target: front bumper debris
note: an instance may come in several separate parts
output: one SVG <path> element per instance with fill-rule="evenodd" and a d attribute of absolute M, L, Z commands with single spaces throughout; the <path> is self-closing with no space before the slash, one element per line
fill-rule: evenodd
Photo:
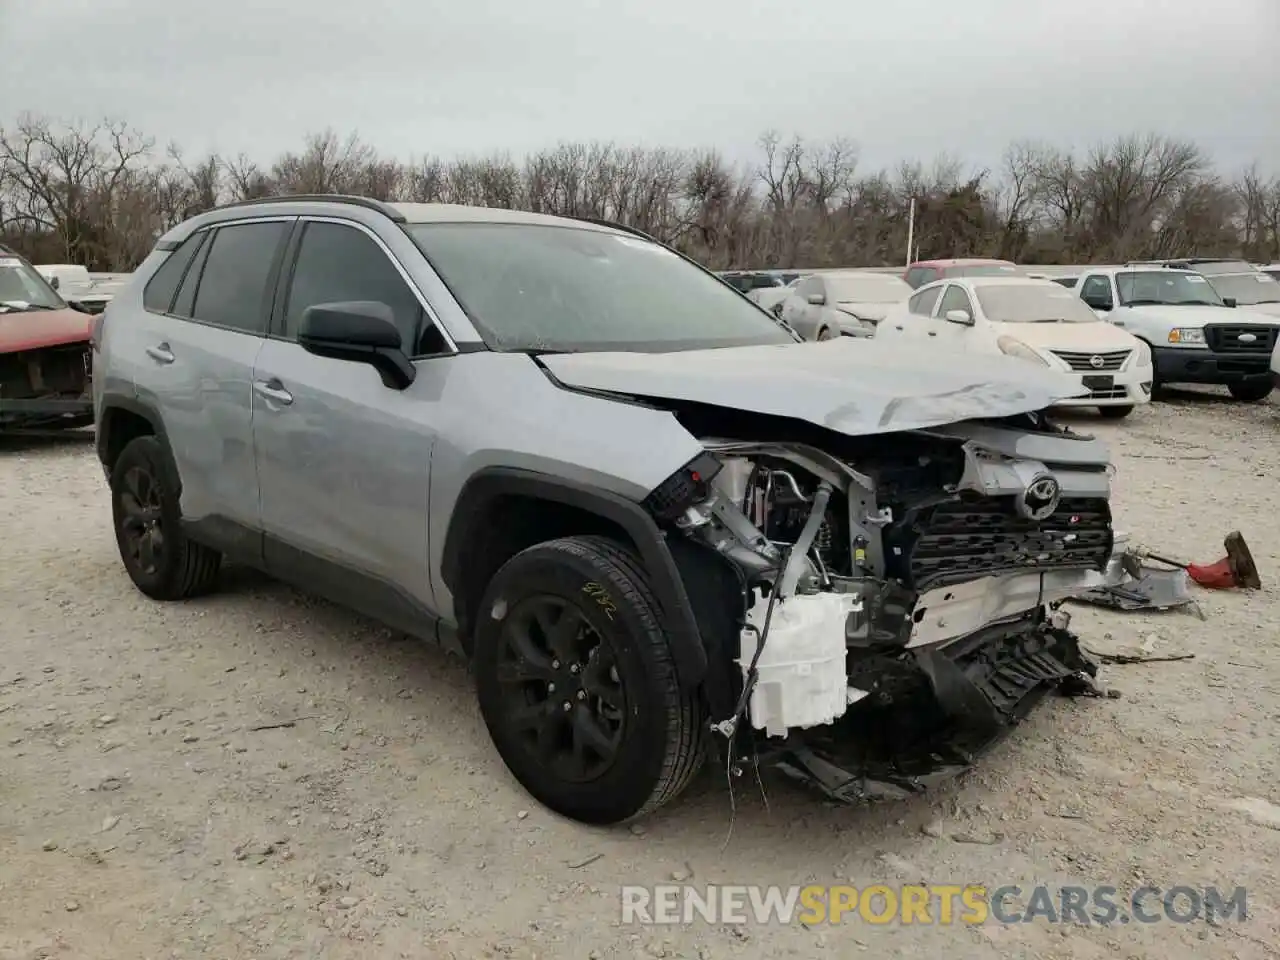
<path fill-rule="evenodd" d="M 969 769 L 979 756 L 1018 723 L 1051 691 L 1099 694 L 1092 682 L 1098 665 L 1083 654 L 1075 634 L 1046 620 L 1029 618 L 1010 624 L 995 625 L 949 645 L 916 650 L 859 664 L 849 684 L 873 691 L 833 725 L 792 731 L 785 742 L 768 755 L 760 755 L 760 762 L 817 788 L 833 800 L 850 803 L 868 800 L 899 798 L 920 793 Z"/>

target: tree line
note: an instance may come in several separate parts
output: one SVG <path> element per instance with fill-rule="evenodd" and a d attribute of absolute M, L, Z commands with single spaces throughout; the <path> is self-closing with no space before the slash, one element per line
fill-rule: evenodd
<path fill-rule="evenodd" d="M 163 231 L 194 214 L 223 203 L 289 193 L 349 193 L 387 200 L 472 204 L 619 221 L 649 233 L 714 269 L 896 265 L 905 261 L 911 202 L 915 200 L 915 253 L 920 257 L 995 256 L 1027 263 L 1083 263 L 1197 254 L 1280 261 L 1280 176 L 1262 174 L 1256 165 L 1233 176 L 1216 169 L 1208 152 L 1193 141 L 1153 134 L 1136 134 L 1075 151 L 1026 141 L 1010 145 L 997 169 L 975 169 L 948 155 L 874 172 L 860 168 L 856 143 L 848 138 L 819 143 L 769 132 L 761 137 L 755 162 L 734 164 L 717 151 L 630 147 L 609 143 L 563 143 L 518 159 L 508 155 L 450 158 L 430 154 L 408 161 L 386 156 L 355 134 L 316 133 L 270 162 L 241 155 L 189 157 L 175 143 L 161 149 L 156 139 L 114 119 L 91 124 L 28 114 L 0 129 L 0 241 L 37 262 L 80 263 L 95 271 L 131 271 Z"/>

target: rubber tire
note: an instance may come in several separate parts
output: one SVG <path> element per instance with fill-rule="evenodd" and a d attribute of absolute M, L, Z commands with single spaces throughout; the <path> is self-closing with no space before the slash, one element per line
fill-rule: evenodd
<path fill-rule="evenodd" d="M 176 601 L 206 593 L 215 587 L 222 557 L 219 552 L 189 540 L 182 532 L 180 508 L 174 470 L 170 468 L 171 460 L 162 441 L 153 436 L 136 437 L 124 447 L 113 466 L 110 481 L 114 530 L 121 559 L 133 583 L 145 595 L 155 600 Z M 137 465 L 150 471 L 159 486 L 161 527 L 164 537 L 164 560 L 152 576 L 133 567 L 128 557 L 123 540 L 119 492 L 126 472 Z"/>
<path fill-rule="evenodd" d="M 1228 389 L 1232 397 L 1239 402 L 1250 403 L 1260 402 L 1270 395 L 1273 389 L 1273 384 L 1269 381 L 1255 382 L 1239 382 L 1228 384 Z"/>
<path fill-rule="evenodd" d="M 614 824 L 647 815 L 678 796 L 694 778 L 705 756 L 706 723 L 697 690 L 682 689 L 677 682 L 671 650 L 648 579 L 636 555 L 617 542 L 603 537 L 568 537 L 535 545 L 516 555 L 499 569 L 485 590 L 476 618 L 474 664 L 480 709 L 495 748 L 519 783 L 544 806 L 571 819 L 590 824 Z M 573 600 L 594 628 L 611 641 L 627 705 L 626 730 L 615 765 L 594 781 L 578 785 L 555 778 L 503 727 L 501 707 L 505 693 L 497 680 L 496 666 L 503 621 L 491 616 L 497 602 L 505 601 L 509 610 L 524 596 L 547 593 Z M 600 608 L 578 602 L 586 583 L 602 584 L 612 598 L 616 617 L 611 621 Z"/>
<path fill-rule="evenodd" d="M 1118 405 L 1116 406 L 1103 406 L 1098 408 L 1100 414 L 1104 419 L 1117 420 L 1128 417 L 1136 408 L 1132 405 Z"/>

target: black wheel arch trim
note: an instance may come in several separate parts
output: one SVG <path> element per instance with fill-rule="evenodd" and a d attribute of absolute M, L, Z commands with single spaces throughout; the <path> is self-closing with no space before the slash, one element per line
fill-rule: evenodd
<path fill-rule="evenodd" d="M 443 581 L 457 599 L 459 595 L 463 545 L 469 541 L 476 524 L 483 523 L 487 507 L 500 497 L 514 495 L 559 503 L 586 511 L 618 525 L 633 541 L 651 581 L 670 639 L 677 676 L 682 686 L 692 687 L 702 682 L 708 667 L 707 655 L 685 584 L 660 527 L 638 503 L 616 494 L 592 486 L 538 472 L 516 468 L 490 467 L 477 472 L 466 481 L 456 503 L 445 539 L 441 573 Z"/>
<path fill-rule="evenodd" d="M 109 470 L 109 453 L 111 439 L 109 426 L 110 422 L 108 415 L 112 410 L 121 410 L 139 417 L 150 424 L 155 435 L 167 444 L 167 436 L 163 421 L 158 412 L 148 404 L 134 397 L 110 395 L 103 399 L 102 415 L 95 429 L 95 443 L 97 455 L 101 464 Z"/>

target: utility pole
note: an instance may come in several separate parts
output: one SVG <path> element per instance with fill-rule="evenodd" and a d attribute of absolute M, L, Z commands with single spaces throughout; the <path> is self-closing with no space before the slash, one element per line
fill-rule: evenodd
<path fill-rule="evenodd" d="M 909 266 L 913 261 L 914 223 L 915 215 L 915 208 L 916 204 L 914 196 L 911 196 L 909 206 L 909 216 L 907 246 L 907 252 L 906 265 Z"/>

